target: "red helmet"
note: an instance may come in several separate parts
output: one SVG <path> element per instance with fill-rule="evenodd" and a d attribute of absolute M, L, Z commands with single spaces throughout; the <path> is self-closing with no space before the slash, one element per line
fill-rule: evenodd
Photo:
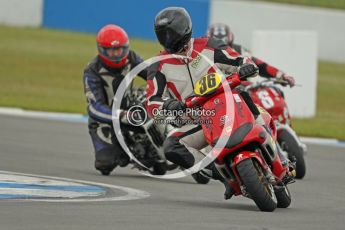
<path fill-rule="evenodd" d="M 120 27 L 115 25 L 109 24 L 100 29 L 98 33 L 96 41 L 97 41 L 98 54 L 102 61 L 108 66 L 114 68 L 119 68 L 125 65 L 129 52 L 129 41 L 127 33 Z"/>
<path fill-rule="evenodd" d="M 207 33 L 207 37 L 213 37 L 222 40 L 230 46 L 234 45 L 233 44 L 234 39 L 234 35 L 231 30 L 229 26 L 225 24 L 221 23 L 216 23 L 209 26 Z"/>

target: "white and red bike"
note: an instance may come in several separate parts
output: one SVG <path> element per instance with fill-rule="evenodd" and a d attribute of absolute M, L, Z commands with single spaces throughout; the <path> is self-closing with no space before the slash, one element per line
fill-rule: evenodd
<path fill-rule="evenodd" d="M 295 132 L 292 128 L 291 123 L 291 116 L 288 109 L 287 104 L 285 100 L 284 93 L 276 84 L 287 85 L 286 81 L 272 78 L 259 82 L 254 83 L 250 83 L 245 87 L 245 91 L 249 93 L 255 104 L 259 105 L 258 108 L 264 108 L 271 116 L 275 122 L 277 129 L 277 140 L 282 150 L 283 154 L 286 154 L 288 158 L 292 161 L 296 161 L 296 178 L 301 179 L 305 176 L 306 172 L 306 166 L 304 158 L 307 150 L 306 145 L 301 142 L 299 138 Z"/>

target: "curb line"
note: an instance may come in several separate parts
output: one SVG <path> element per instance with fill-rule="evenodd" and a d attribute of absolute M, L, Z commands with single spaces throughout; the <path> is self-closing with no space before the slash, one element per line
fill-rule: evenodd
<path fill-rule="evenodd" d="M 62 121 L 80 123 L 87 123 L 88 117 L 88 116 L 80 114 L 66 113 L 50 112 L 46 112 L 26 110 L 18 108 L 4 107 L 0 107 L 0 115 L 8 115 L 20 117 L 25 117 L 42 119 Z M 301 141 L 304 143 L 309 144 L 323 145 L 332 146 L 345 147 L 345 141 L 341 141 L 336 139 L 323 138 L 305 137 L 301 137 Z"/>

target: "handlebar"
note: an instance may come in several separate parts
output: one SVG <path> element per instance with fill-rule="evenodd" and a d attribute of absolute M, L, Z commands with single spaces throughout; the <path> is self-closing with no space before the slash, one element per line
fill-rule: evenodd
<path fill-rule="evenodd" d="M 279 84 L 284 86 L 288 85 L 288 81 L 281 79 L 274 78 L 270 78 L 259 82 L 256 82 L 252 84 L 245 87 L 245 91 L 249 91 L 251 89 L 263 87 L 267 87 L 271 86 L 275 84 Z"/>

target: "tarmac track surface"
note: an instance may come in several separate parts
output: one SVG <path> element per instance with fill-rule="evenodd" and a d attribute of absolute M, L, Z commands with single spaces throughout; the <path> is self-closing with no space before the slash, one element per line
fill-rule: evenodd
<path fill-rule="evenodd" d="M 27 118 L 19 118 L 7 116 L 0 116 L 0 170 L 46 176 L 69 178 L 132 188 L 148 192 L 150 196 L 143 199 L 120 201 L 86 202 L 45 202 L 13 200 L 0 200 L 0 229 L 12 230 L 65 229 L 83 230 L 88 229 L 129 229 L 146 229 L 150 230 L 159 229 L 247 229 L 251 230 L 288 229 L 323 229 L 345 229 L 345 157 L 344 148 L 315 145 L 308 145 L 309 151 L 307 158 L 307 175 L 303 180 L 289 186 L 294 200 L 288 209 L 277 209 L 272 213 L 264 213 L 259 211 L 252 200 L 241 197 L 234 197 L 228 201 L 223 200 L 224 187 L 218 182 L 214 181 L 207 185 L 198 185 L 189 177 L 177 180 L 160 180 L 147 177 L 129 168 L 118 168 L 108 177 L 102 176 L 93 169 L 93 159 L 92 148 L 85 124 L 57 121 L 51 121 Z M 117 191 L 122 196 L 124 191 Z"/>

